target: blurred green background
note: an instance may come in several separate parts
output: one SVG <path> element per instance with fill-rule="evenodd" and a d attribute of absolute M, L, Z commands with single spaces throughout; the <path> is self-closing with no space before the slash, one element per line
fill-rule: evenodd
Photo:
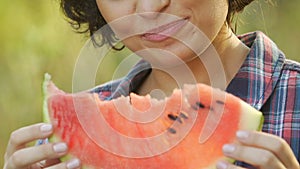
<path fill-rule="evenodd" d="M 58 6 L 57 1 L 51 0 L 12 1 L 6 0 L 0 0 L 0 9 L 1 13 L 0 18 L 1 23 L 0 30 L 0 94 L 0 167 L 3 166 L 3 157 L 8 139 L 11 132 L 19 127 L 35 123 L 41 121 L 42 116 L 41 112 L 42 108 L 42 95 L 41 86 L 44 72 L 48 72 L 52 74 L 54 80 L 59 87 L 66 91 L 71 91 L 72 87 L 72 76 L 73 70 L 76 60 L 81 48 L 88 37 L 74 33 L 63 18 Z M 243 23 L 239 22 L 238 34 L 250 31 L 259 30 L 263 31 L 275 41 L 286 54 L 288 58 L 300 60 L 299 54 L 300 48 L 299 42 L 300 36 L 300 0 L 276 1 L 274 6 L 267 3 L 263 0 L 254 3 L 248 7 L 240 17 Z M 122 59 L 115 56 L 108 59 L 111 64 L 105 64 L 106 75 L 97 76 L 97 82 L 100 83 L 109 79 L 114 69 Z"/>

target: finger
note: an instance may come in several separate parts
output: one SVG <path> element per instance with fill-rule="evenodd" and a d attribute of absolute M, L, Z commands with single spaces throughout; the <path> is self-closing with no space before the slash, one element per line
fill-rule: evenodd
<path fill-rule="evenodd" d="M 217 161 L 216 168 L 219 169 L 244 169 L 244 168 L 237 166 L 227 162 L 228 161 L 219 161 L 218 163 Z"/>
<path fill-rule="evenodd" d="M 257 166 L 262 169 L 271 169 L 269 168 L 276 169 L 284 169 L 285 167 L 277 157 L 271 152 L 264 149 L 237 144 L 227 144 L 223 146 L 223 154 L 227 156 L 234 159 L 248 163 L 254 166 Z"/>
<path fill-rule="evenodd" d="M 16 152 L 12 154 L 8 161 L 8 167 L 11 168 L 24 168 L 40 161 L 51 159 L 59 158 L 67 153 L 67 145 L 64 143 L 52 143 L 50 144 L 46 144 L 38 146 L 25 148 L 17 151 Z"/>
<path fill-rule="evenodd" d="M 238 131 L 237 133 L 237 137 L 240 142 L 246 145 L 265 149 L 272 152 L 283 163 L 286 168 L 294 168 L 298 167 L 298 162 L 293 152 L 287 142 L 283 139 L 277 136 L 262 132 Z"/>
<path fill-rule="evenodd" d="M 7 147 L 6 154 L 6 158 L 10 157 L 15 151 L 19 149 L 24 148 L 26 144 L 37 139 L 41 139 L 49 137 L 52 133 L 52 126 L 51 124 L 39 123 L 40 124 L 36 124 L 29 126 L 24 127 L 17 130 L 13 132 L 12 133 L 9 140 Z"/>
<path fill-rule="evenodd" d="M 46 168 L 49 169 L 75 169 L 80 168 L 81 164 L 79 159 L 74 159 L 64 162 L 48 167 Z"/>
<path fill-rule="evenodd" d="M 60 159 L 52 159 L 48 160 L 44 160 L 34 164 L 35 165 L 32 165 L 28 168 L 33 169 L 38 169 L 45 168 L 50 166 L 55 165 L 59 163 L 61 163 Z"/>
<path fill-rule="evenodd" d="M 44 165 L 44 168 L 47 167 L 60 163 L 62 161 L 60 159 L 56 158 L 57 159 L 53 159 L 45 160 L 42 164 L 43 167 Z"/>

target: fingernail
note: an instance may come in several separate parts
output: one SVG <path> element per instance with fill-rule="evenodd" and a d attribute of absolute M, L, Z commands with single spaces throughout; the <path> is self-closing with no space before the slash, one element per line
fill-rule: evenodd
<path fill-rule="evenodd" d="M 225 144 L 223 147 L 223 151 L 226 153 L 231 153 L 235 151 L 235 146 L 229 144 Z"/>
<path fill-rule="evenodd" d="M 40 129 L 42 132 L 48 132 L 52 131 L 52 125 L 50 124 L 45 124 L 41 126 Z"/>
<path fill-rule="evenodd" d="M 56 153 L 61 153 L 66 151 L 67 149 L 67 145 L 64 143 L 56 143 L 58 144 L 54 144 L 53 148 Z"/>
<path fill-rule="evenodd" d="M 249 132 L 245 131 L 237 131 L 236 136 L 241 139 L 247 139 L 249 136 Z"/>
<path fill-rule="evenodd" d="M 67 163 L 67 168 L 70 169 L 74 169 L 79 167 L 80 165 L 80 161 L 78 159 L 75 159 L 71 160 L 71 161 Z"/>
<path fill-rule="evenodd" d="M 219 169 L 226 169 L 227 168 L 227 164 L 224 162 L 221 161 L 217 163 L 216 168 Z"/>

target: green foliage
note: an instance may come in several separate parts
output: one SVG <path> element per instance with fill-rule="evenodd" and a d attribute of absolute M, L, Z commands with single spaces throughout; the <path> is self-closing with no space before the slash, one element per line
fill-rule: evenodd
<path fill-rule="evenodd" d="M 0 75 L 1 79 L 0 86 L 1 93 L 0 98 L 0 146 L 0 156 L 3 156 L 10 132 L 22 126 L 27 125 L 41 121 L 42 99 L 42 93 L 41 86 L 44 72 L 49 72 L 59 87 L 67 91 L 71 91 L 72 87 L 72 76 L 77 57 L 86 39 L 84 36 L 75 34 L 63 18 L 56 1 L 42 1 L 38 0 L 24 1 L 16 1 L 2 0 L 0 3 L 0 9 L 1 13 L 0 18 L 1 23 L 0 30 Z M 281 0 L 274 6 L 266 5 L 264 1 L 258 1 L 245 10 L 242 16 L 243 24 L 239 26 L 239 33 L 257 30 L 261 30 L 271 37 L 282 49 L 287 55 L 290 58 L 298 60 L 299 45 L 298 41 L 300 37 L 300 11 L 296 8 L 300 6 L 300 0 L 291 0 L 288 2 Z M 112 55 L 115 57 L 107 57 L 107 60 L 99 70 L 96 83 L 101 83 L 110 79 L 110 76 L 114 74 L 114 69 L 123 58 Z M 3 166 L 3 158 L 0 158 L 0 166 Z M 122 69 L 121 74 L 126 72 Z"/>
<path fill-rule="evenodd" d="M 238 32 L 241 33 L 257 30 L 260 30 L 270 37 L 279 47 L 286 55 L 288 58 L 300 61 L 299 52 L 299 43 L 298 41 L 300 37 L 300 11 L 296 8 L 300 6 L 300 0 L 292 0 L 288 1 L 280 0 L 271 0 L 275 3 L 265 3 L 265 0 L 258 0 L 260 1 L 255 1 L 248 7 L 246 9 L 240 17 L 239 27 Z"/>
<path fill-rule="evenodd" d="M 28 1 L 15 1 L 1 0 L 0 5 L 1 14 L 0 17 L 1 24 L 0 31 L 0 61 L 1 65 L 0 70 L 1 81 L 0 84 L 1 93 L 0 98 L 0 117 L 1 121 L 0 126 L 0 155 L 3 156 L 10 132 L 20 127 L 41 121 L 42 99 L 41 87 L 43 74 L 47 71 L 51 72 L 59 84 L 65 84 L 60 86 L 67 90 L 71 83 L 72 68 L 75 62 L 76 56 L 84 41 L 82 37 L 73 33 L 59 13 L 57 4 L 53 1 L 40 1 L 36 0 Z M 0 167 L 3 163 L 3 158 L 0 158 Z"/>

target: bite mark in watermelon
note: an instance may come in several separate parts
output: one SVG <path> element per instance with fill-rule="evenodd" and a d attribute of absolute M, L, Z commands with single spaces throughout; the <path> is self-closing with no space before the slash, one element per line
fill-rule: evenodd
<path fill-rule="evenodd" d="M 215 163 L 220 159 L 225 158 L 222 153 L 222 145 L 235 141 L 235 134 L 237 130 L 260 130 L 262 125 L 263 117 L 261 113 L 235 96 L 213 88 L 203 84 L 191 85 L 186 85 L 182 90 L 176 89 L 171 96 L 161 100 L 158 100 L 149 96 L 139 96 L 133 93 L 126 97 L 122 96 L 110 101 L 106 101 L 100 100 L 97 94 L 86 92 L 71 94 L 66 93 L 58 89 L 51 81 L 49 75 L 45 75 L 44 88 L 45 95 L 44 106 L 44 118 L 46 122 L 51 122 L 54 126 L 54 135 L 52 139 L 60 140 L 68 143 L 70 155 L 79 158 L 85 168 L 108 169 L 155 169 L 159 168 L 168 169 L 194 169 L 215 168 Z"/>

